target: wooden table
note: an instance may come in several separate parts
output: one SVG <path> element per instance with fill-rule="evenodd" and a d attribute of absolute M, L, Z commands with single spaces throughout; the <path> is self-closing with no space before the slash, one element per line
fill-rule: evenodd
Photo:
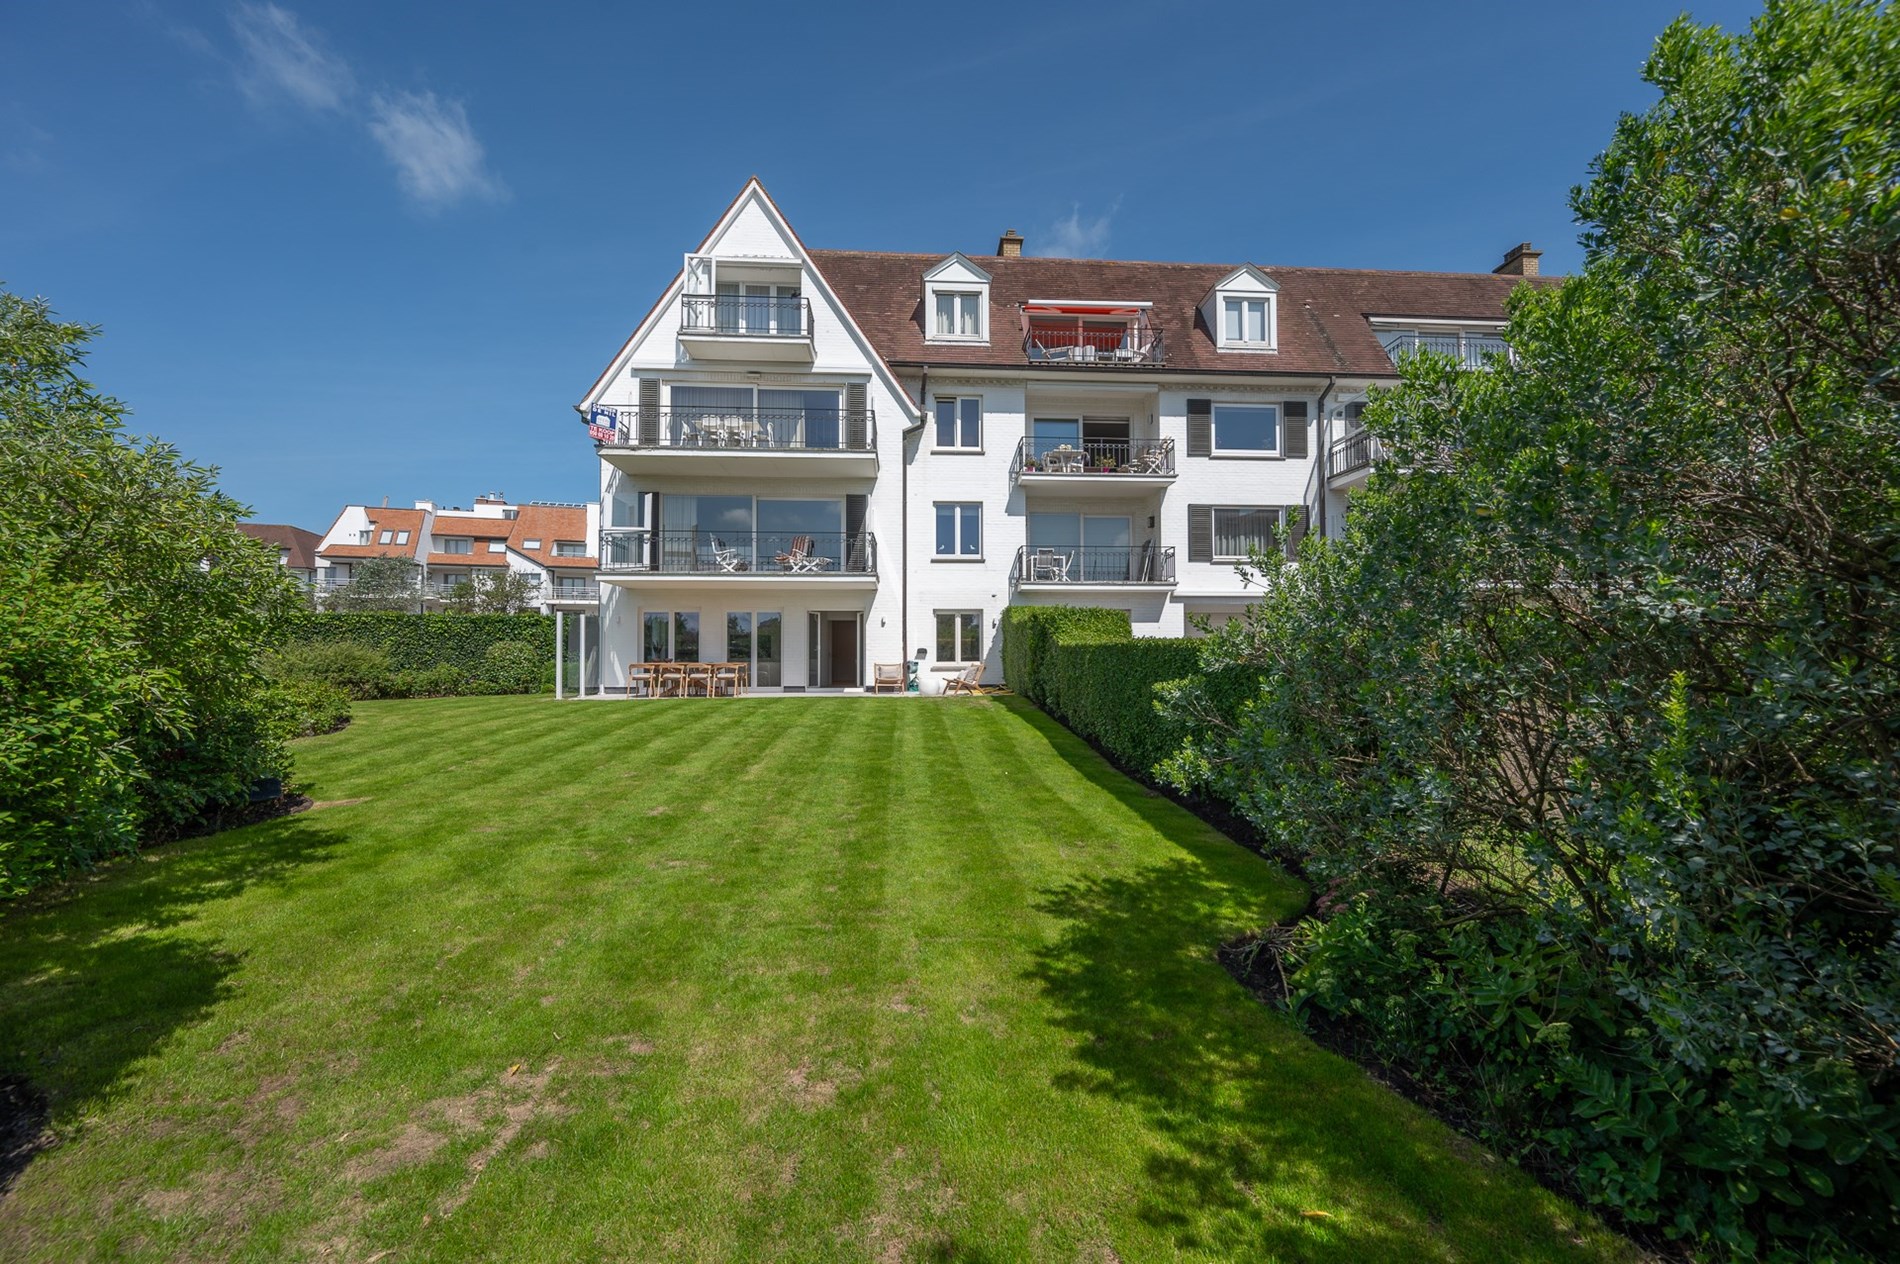
<path fill-rule="evenodd" d="M 654 661 L 635 664 L 628 668 L 626 690 L 629 697 L 634 696 L 637 687 L 647 697 L 738 696 L 749 686 L 749 662 L 686 662 Z"/>

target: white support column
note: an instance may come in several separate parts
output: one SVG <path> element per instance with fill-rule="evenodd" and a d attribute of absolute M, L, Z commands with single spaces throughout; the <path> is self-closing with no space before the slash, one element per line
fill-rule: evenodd
<path fill-rule="evenodd" d="M 564 697 L 564 612 L 556 610 L 556 640 L 554 656 L 556 671 L 556 698 L 561 701 Z"/>
<path fill-rule="evenodd" d="M 583 699 L 587 696 L 586 681 L 587 636 L 586 617 L 584 613 L 576 616 L 579 630 L 578 639 L 578 694 Z"/>

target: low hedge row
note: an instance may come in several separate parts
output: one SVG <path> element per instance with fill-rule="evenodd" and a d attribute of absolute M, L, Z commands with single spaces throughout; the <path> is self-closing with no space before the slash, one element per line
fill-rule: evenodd
<path fill-rule="evenodd" d="M 390 667 L 399 672 L 454 667 L 465 673 L 479 673 L 487 669 L 489 647 L 503 642 L 523 642 L 543 649 L 551 673 L 554 648 L 554 616 L 536 613 L 506 614 L 464 614 L 363 611 L 359 612 L 305 612 L 291 620 L 285 639 L 287 643 L 345 641 L 374 646 L 387 654 Z"/>
<path fill-rule="evenodd" d="M 1009 685 L 1080 736 L 1096 745 L 1124 768 L 1145 773 L 1179 749 L 1187 734 L 1180 724 L 1163 717 L 1155 707 L 1155 685 L 1201 674 L 1199 641 L 1183 638 L 1135 638 L 1126 612 L 1093 608 L 1013 606 L 1006 608 L 1002 623 L 1004 676 Z M 1245 681 L 1224 679 L 1207 682 L 1224 695 L 1245 686 Z"/>

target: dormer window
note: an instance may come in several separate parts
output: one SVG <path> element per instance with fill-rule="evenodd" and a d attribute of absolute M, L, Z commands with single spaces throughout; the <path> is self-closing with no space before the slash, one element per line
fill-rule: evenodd
<path fill-rule="evenodd" d="M 988 313 L 991 277 L 962 254 L 954 254 L 933 267 L 924 274 L 923 317 L 926 340 L 933 343 L 987 343 L 989 339 Z"/>
<path fill-rule="evenodd" d="M 1277 284 L 1258 269 L 1248 265 L 1233 272 L 1214 287 L 1202 304 L 1202 313 L 1220 351 L 1272 352 L 1277 350 Z"/>

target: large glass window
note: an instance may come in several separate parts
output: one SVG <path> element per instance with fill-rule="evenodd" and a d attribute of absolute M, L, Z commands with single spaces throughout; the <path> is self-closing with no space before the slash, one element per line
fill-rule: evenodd
<path fill-rule="evenodd" d="M 980 292 L 962 292 L 940 291 L 935 294 L 935 315 L 933 327 L 933 337 L 978 338 L 982 337 Z"/>
<path fill-rule="evenodd" d="M 1255 551 L 1265 552 L 1277 547 L 1276 542 L 1284 511 L 1280 507 L 1255 506 L 1219 508 L 1213 509 L 1214 558 L 1221 561 L 1244 561 Z"/>
<path fill-rule="evenodd" d="M 981 426 L 981 397 L 938 397 L 936 401 L 936 447 L 946 449 L 980 449 L 982 445 Z"/>
<path fill-rule="evenodd" d="M 776 687 L 781 684 L 782 628 L 782 613 L 761 611 L 757 615 L 755 649 L 756 656 L 752 672 L 753 683 L 758 686 Z"/>
<path fill-rule="evenodd" d="M 1076 418 L 1034 418 L 1031 423 L 1032 458 L 1039 461 L 1051 450 L 1065 446 L 1074 449 L 1081 449 L 1081 421 Z"/>
<path fill-rule="evenodd" d="M 981 544 L 981 504 L 956 502 L 936 504 L 936 555 L 940 557 L 980 557 L 982 553 Z"/>
<path fill-rule="evenodd" d="M 1266 405 L 1215 404 L 1213 411 L 1213 450 L 1220 453 L 1275 454 L 1279 451 L 1279 411 L 1277 406 Z"/>
<path fill-rule="evenodd" d="M 673 617 L 673 661 L 700 662 L 699 614 L 695 611 L 677 611 Z"/>
<path fill-rule="evenodd" d="M 471 538 L 448 538 L 440 541 L 443 554 L 462 555 L 471 554 L 473 550 L 473 543 Z"/>
<path fill-rule="evenodd" d="M 670 635 L 671 621 L 669 613 L 649 611 L 643 615 L 643 634 L 642 661 L 649 662 L 670 661 L 671 651 Z"/>
<path fill-rule="evenodd" d="M 937 629 L 937 661 L 948 663 L 966 663 L 982 659 L 981 635 L 982 625 L 981 611 L 937 611 L 936 615 Z"/>
<path fill-rule="evenodd" d="M 770 446 L 818 449 L 834 449 L 840 446 L 839 395 L 837 391 L 761 389 L 758 394 L 759 422 L 765 440 Z"/>
<path fill-rule="evenodd" d="M 801 537 L 811 537 L 811 554 L 831 559 L 835 572 L 843 569 L 845 554 L 843 502 L 839 500 L 760 499 L 756 501 L 758 529 L 757 550 L 760 566 L 782 553 L 788 553 Z"/>

